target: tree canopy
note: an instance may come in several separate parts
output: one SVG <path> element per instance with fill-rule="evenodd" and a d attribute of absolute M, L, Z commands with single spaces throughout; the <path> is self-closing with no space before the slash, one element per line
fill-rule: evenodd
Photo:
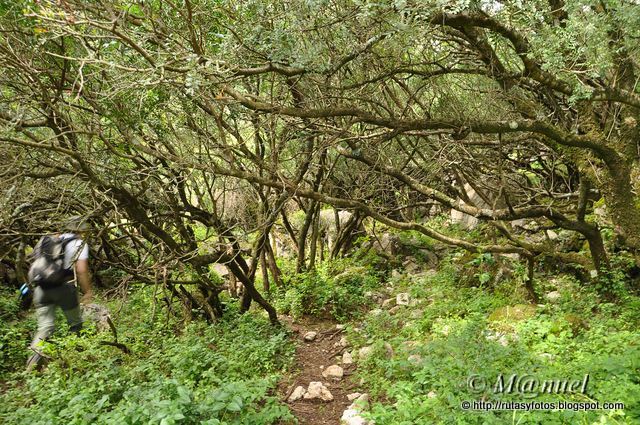
<path fill-rule="evenodd" d="M 340 1 L 275 2 L 206 0 L 162 1 L 22 1 L 1 1 L 0 80 L 0 156 L 7 165 L 2 172 L 2 256 L 18 258 L 34 236 L 52 227 L 57 213 L 81 213 L 97 225 L 105 255 L 104 260 L 142 279 L 152 280 L 176 265 L 196 272 L 195 282 L 210 303 L 211 317 L 220 313 L 216 289 L 207 278 L 206 266 L 216 262 L 226 263 L 247 289 L 245 309 L 253 299 L 276 315 L 253 284 L 260 257 L 274 259 L 269 247 L 273 225 L 284 225 L 297 250 L 299 270 L 314 264 L 316 244 L 307 242 L 323 206 L 355 212 L 354 222 L 367 218 L 398 229 L 414 230 L 438 241 L 472 251 L 518 254 L 532 264 L 543 258 L 595 270 L 607 270 L 610 258 L 593 210 L 602 206 L 616 248 L 636 253 L 640 250 L 639 139 L 640 90 L 638 86 L 640 10 L 635 1 L 404 1 L 382 2 Z M 490 224 L 494 234 L 481 243 L 451 236 L 425 223 L 424 218 L 454 209 Z M 572 232 L 588 242 L 590 257 L 567 251 L 544 236 L 553 229 Z M 305 224 L 294 230 L 287 215 L 292 203 L 306 211 Z M 472 201 L 468 191 L 476 192 L 483 201 Z M 183 277 L 170 277 L 179 285 Z"/>

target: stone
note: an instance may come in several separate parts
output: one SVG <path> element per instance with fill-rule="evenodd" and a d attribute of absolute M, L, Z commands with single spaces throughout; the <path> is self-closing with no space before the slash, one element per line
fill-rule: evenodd
<path fill-rule="evenodd" d="M 92 303 L 90 304 L 82 304 L 80 305 L 82 316 L 85 321 L 91 321 L 95 323 L 98 331 L 103 332 L 101 331 L 112 330 L 110 325 L 111 319 L 109 310 L 105 307 L 99 304 Z"/>
<path fill-rule="evenodd" d="M 346 327 L 346 325 L 342 324 L 337 324 L 336 326 L 336 330 L 344 330 Z"/>
<path fill-rule="evenodd" d="M 400 305 L 397 305 L 395 306 L 389 310 L 389 314 L 394 315 L 404 307 Z"/>
<path fill-rule="evenodd" d="M 354 279 L 366 274 L 367 270 L 364 266 L 353 266 L 348 268 L 342 272 L 333 277 L 334 282 L 338 285 L 344 284 Z"/>
<path fill-rule="evenodd" d="M 551 303 L 557 303 L 560 299 L 562 296 L 560 292 L 558 291 L 552 291 L 548 293 L 547 292 L 544 296 L 544 299 Z"/>
<path fill-rule="evenodd" d="M 415 319 L 421 319 L 424 315 L 424 310 L 420 309 L 415 309 L 417 310 L 413 310 L 410 314 L 410 318 Z"/>
<path fill-rule="evenodd" d="M 418 364 L 422 362 L 422 356 L 421 356 L 417 354 L 413 354 L 409 356 L 407 360 L 408 362 L 414 364 Z"/>
<path fill-rule="evenodd" d="M 387 309 L 395 306 L 396 304 L 396 298 L 391 298 L 384 300 L 382 303 L 382 308 Z"/>
<path fill-rule="evenodd" d="M 409 259 L 403 263 L 404 268 L 406 272 L 411 274 L 416 272 L 420 269 L 419 267 L 413 259 Z"/>
<path fill-rule="evenodd" d="M 394 353 L 392 346 L 387 342 L 385 342 L 383 346 L 384 346 L 385 354 L 387 358 L 392 358 Z"/>
<path fill-rule="evenodd" d="M 502 332 L 492 331 L 494 330 L 487 330 L 489 331 L 485 331 L 485 337 L 487 340 L 494 341 L 498 341 L 502 338 L 506 337 L 506 334 Z"/>
<path fill-rule="evenodd" d="M 304 399 L 320 399 L 324 401 L 333 401 L 333 396 L 328 389 L 324 386 L 322 382 L 313 381 L 315 382 L 310 382 L 307 391 L 304 395 Z"/>
<path fill-rule="evenodd" d="M 289 402 L 293 402 L 298 400 L 304 397 L 306 390 L 303 386 L 297 386 L 291 394 L 288 399 Z"/>
<path fill-rule="evenodd" d="M 365 393 L 363 394 L 361 394 L 360 397 L 359 397 L 355 400 L 358 401 L 362 403 L 368 403 L 369 401 L 369 394 Z"/>
<path fill-rule="evenodd" d="M 373 316 L 375 317 L 380 315 L 384 312 L 382 311 L 384 310 L 378 308 L 374 309 L 369 312 L 371 316 Z"/>
<path fill-rule="evenodd" d="M 366 346 L 361 348 L 360 348 L 358 352 L 358 359 L 363 360 L 369 357 L 373 352 L 373 347 L 371 346 Z"/>
<path fill-rule="evenodd" d="M 397 305 L 401 305 L 408 306 L 410 302 L 410 297 L 408 293 L 400 293 L 396 295 L 396 303 Z"/>
<path fill-rule="evenodd" d="M 376 251 L 386 254 L 391 257 L 394 257 L 400 253 L 402 246 L 399 236 L 388 232 L 384 232 L 376 241 L 373 246 Z"/>
<path fill-rule="evenodd" d="M 372 423 L 360 416 L 360 410 L 356 409 L 349 408 L 344 411 L 340 421 L 340 425 L 369 425 Z"/>
<path fill-rule="evenodd" d="M 401 278 L 402 277 L 402 273 L 398 270 L 397 269 L 393 269 L 391 273 L 391 278 L 395 280 L 397 280 Z"/>
<path fill-rule="evenodd" d="M 368 291 L 364 293 L 364 295 L 365 297 L 377 303 L 381 302 L 384 297 L 383 294 L 382 294 L 378 292 Z"/>
<path fill-rule="evenodd" d="M 304 340 L 309 342 L 315 340 L 317 336 L 317 332 L 313 331 L 308 331 L 310 332 L 306 332 L 303 337 Z"/>
<path fill-rule="evenodd" d="M 435 398 L 437 397 L 437 393 L 434 391 L 430 391 L 427 395 L 428 398 L 433 399 L 431 398 Z"/>
<path fill-rule="evenodd" d="M 353 401 L 361 396 L 362 394 L 358 392 L 356 392 L 347 395 L 347 399 L 350 401 Z"/>
<path fill-rule="evenodd" d="M 337 365 L 332 365 L 328 367 L 322 372 L 322 377 L 330 379 L 340 380 L 344 377 L 344 372 L 342 367 Z"/>
<path fill-rule="evenodd" d="M 538 356 L 541 358 L 548 361 L 552 361 L 556 358 L 555 357 L 553 354 L 549 353 L 542 353 Z"/>
<path fill-rule="evenodd" d="M 349 346 L 349 343 L 346 337 L 344 336 L 340 339 L 339 343 L 339 347 L 340 346 L 345 348 Z"/>
<path fill-rule="evenodd" d="M 368 403 L 369 399 L 369 395 L 366 393 L 362 393 L 355 401 L 356 403 L 360 403 L 360 405 L 364 405 L 364 404 Z"/>
<path fill-rule="evenodd" d="M 349 365 L 353 363 L 353 359 L 352 354 L 347 351 L 346 350 L 343 354 L 342 359 L 342 363 L 345 365 Z"/>

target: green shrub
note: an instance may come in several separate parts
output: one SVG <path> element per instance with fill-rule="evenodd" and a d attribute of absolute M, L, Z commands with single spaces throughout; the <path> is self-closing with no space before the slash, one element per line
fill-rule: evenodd
<path fill-rule="evenodd" d="M 376 290 L 380 285 L 380 277 L 369 267 L 354 265 L 351 259 L 342 259 L 322 264 L 314 270 L 303 273 L 284 276 L 284 287 L 275 289 L 274 302 L 277 309 L 281 312 L 290 314 L 297 317 L 307 314 L 319 316 L 329 316 L 342 320 L 352 317 L 363 311 L 370 302 L 365 296 L 366 292 Z"/>
<path fill-rule="evenodd" d="M 273 395 L 278 376 L 290 366 L 295 348 L 284 330 L 272 327 L 262 315 L 250 313 L 240 316 L 234 311 L 218 323 L 211 325 L 201 322 L 183 323 L 163 315 L 151 323 L 152 300 L 146 291 L 137 291 L 115 319 L 120 332 L 119 340 L 129 347 L 133 353 L 128 355 L 113 347 L 101 345 L 100 341 L 108 338 L 107 334 L 97 334 L 89 328 L 80 337 L 59 332 L 45 350 L 52 359 L 42 373 L 15 373 L 11 387 L 0 398 L 0 424 L 88 424 L 206 423 L 210 424 L 289 423 L 294 420 L 287 407 Z M 28 342 L 21 337 L 23 347 Z"/>
<path fill-rule="evenodd" d="M 366 345 L 374 346 L 374 354 L 359 363 L 357 375 L 364 380 L 363 388 L 372 395 L 373 401 L 367 416 L 377 423 L 410 424 L 423 423 L 446 424 L 596 424 L 631 424 L 640 422 L 640 334 L 638 327 L 640 316 L 640 302 L 638 297 L 628 293 L 616 302 L 605 302 L 594 288 L 580 287 L 573 279 L 555 278 L 553 285 L 538 281 L 541 287 L 558 285 L 564 295 L 558 303 L 536 308 L 535 313 L 517 320 L 488 321 L 503 306 L 514 306 L 522 301 L 517 297 L 509 298 L 504 291 L 493 292 L 488 288 L 462 287 L 458 281 L 459 272 L 454 262 L 444 261 L 436 274 L 417 279 L 407 278 L 398 280 L 397 292 L 408 291 L 418 302 L 414 308 L 406 307 L 393 314 L 385 311 L 375 317 L 370 315 L 356 328 L 350 327 L 349 337 L 356 349 Z M 582 379 L 586 373 L 590 375 L 587 394 L 541 394 L 532 399 L 520 394 L 494 394 L 491 389 L 500 373 L 507 378 L 514 373 L 520 375 L 529 374 L 540 379 Z M 624 411 L 502 411 L 474 412 L 461 410 L 461 402 L 474 400 L 537 401 L 577 401 L 624 402 Z M 491 384 L 489 388 L 479 392 L 469 389 L 468 380 L 474 374 Z M 391 345 L 393 356 L 385 355 L 384 343 Z"/>

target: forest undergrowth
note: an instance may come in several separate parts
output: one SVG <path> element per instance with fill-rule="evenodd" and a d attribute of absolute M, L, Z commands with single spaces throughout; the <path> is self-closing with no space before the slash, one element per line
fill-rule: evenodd
<path fill-rule="evenodd" d="M 322 263 L 314 271 L 295 275 L 292 264 L 282 261 L 284 287 L 276 287 L 268 294 L 280 313 L 295 321 L 304 317 L 330 318 L 345 325 L 348 348 L 358 366 L 352 380 L 371 396 L 371 404 L 362 416 L 379 424 L 457 423 L 462 424 L 631 424 L 640 422 L 640 297 L 632 290 L 629 275 L 612 273 L 586 286 L 570 274 L 538 273 L 535 280 L 540 304 L 531 304 L 522 288 L 523 270 L 516 260 L 450 250 L 435 270 L 426 266 L 418 252 L 411 256 L 411 272 L 372 254 Z M 21 370 L 28 354 L 26 347 L 36 324 L 31 314 L 19 313 L 14 292 L 2 291 L 0 358 L 2 385 L 0 421 L 7 424 L 161 423 L 252 424 L 296 423 L 296 419 L 277 389 L 277 383 L 298 366 L 294 364 L 296 339 L 286 327 L 273 327 L 259 309 L 239 316 L 234 303 L 227 303 L 227 315 L 212 325 L 197 318 L 197 311 L 184 312 L 176 305 L 168 307 L 151 287 L 131 288 L 124 297 L 99 300 L 111 309 L 121 342 L 131 350 L 130 355 L 100 342 L 111 339 L 109 333 L 98 333 L 90 324 L 80 337 L 68 333 L 63 325 L 46 349 L 49 363 L 43 372 L 28 374 Z M 461 407 L 464 401 L 624 403 L 624 408 L 586 411 L 575 408 L 552 410 L 465 411 Z M 495 391 L 500 375 L 507 385 L 512 376 L 528 380 L 588 380 L 585 392 L 550 393 L 518 384 L 510 391 Z"/>

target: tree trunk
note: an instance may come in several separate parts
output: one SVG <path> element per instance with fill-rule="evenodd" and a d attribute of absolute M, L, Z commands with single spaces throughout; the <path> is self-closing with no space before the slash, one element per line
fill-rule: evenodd
<path fill-rule="evenodd" d="M 320 235 L 320 224 L 319 220 L 320 216 L 320 204 L 316 205 L 315 213 L 313 223 L 311 239 L 310 251 L 309 256 L 309 269 L 313 270 L 315 268 L 315 264 L 316 260 L 318 239 Z"/>
<path fill-rule="evenodd" d="M 534 271 L 535 261 L 533 257 L 526 259 L 528 260 L 527 265 L 527 277 L 525 281 L 525 287 L 530 298 L 532 302 L 537 303 L 538 299 L 533 283 L 534 277 Z"/>
<path fill-rule="evenodd" d="M 266 249 L 262 248 L 260 255 L 260 265 L 262 274 L 263 282 L 263 288 L 265 292 L 265 293 L 269 293 L 270 289 L 270 286 L 268 270 L 266 258 L 266 252 L 265 254 Z"/>
<path fill-rule="evenodd" d="M 238 265 L 235 260 L 228 264 L 230 269 L 243 284 L 245 288 L 245 296 L 243 296 L 243 307 L 240 311 L 245 312 L 244 303 L 245 298 L 252 299 L 256 301 L 267 313 L 272 324 L 278 325 L 279 323 L 276 310 L 266 301 L 255 287 L 253 283 Z"/>
<path fill-rule="evenodd" d="M 274 252 L 273 251 L 270 243 L 267 243 L 266 250 L 266 254 L 267 264 L 273 280 L 278 287 L 282 287 L 283 283 L 281 277 L 281 272 L 277 265 Z"/>
<path fill-rule="evenodd" d="M 624 163 L 622 159 L 618 159 L 614 164 L 609 164 L 609 175 L 605 183 L 604 192 L 606 204 L 617 232 L 623 239 L 625 245 L 635 251 L 640 250 L 640 199 L 634 192 L 631 182 L 631 167 Z"/>
<path fill-rule="evenodd" d="M 303 225 L 298 235 L 298 239 L 297 243 L 298 247 L 296 269 L 297 274 L 301 272 L 305 269 L 306 257 L 306 241 L 309 229 L 313 221 L 315 214 L 317 201 L 312 200 L 309 208 Z"/>
<path fill-rule="evenodd" d="M 25 250 L 26 244 L 25 237 L 21 235 L 21 239 L 17 250 L 15 268 L 16 279 L 20 284 L 24 283 L 28 281 L 27 273 L 28 267 L 27 267 Z"/>

